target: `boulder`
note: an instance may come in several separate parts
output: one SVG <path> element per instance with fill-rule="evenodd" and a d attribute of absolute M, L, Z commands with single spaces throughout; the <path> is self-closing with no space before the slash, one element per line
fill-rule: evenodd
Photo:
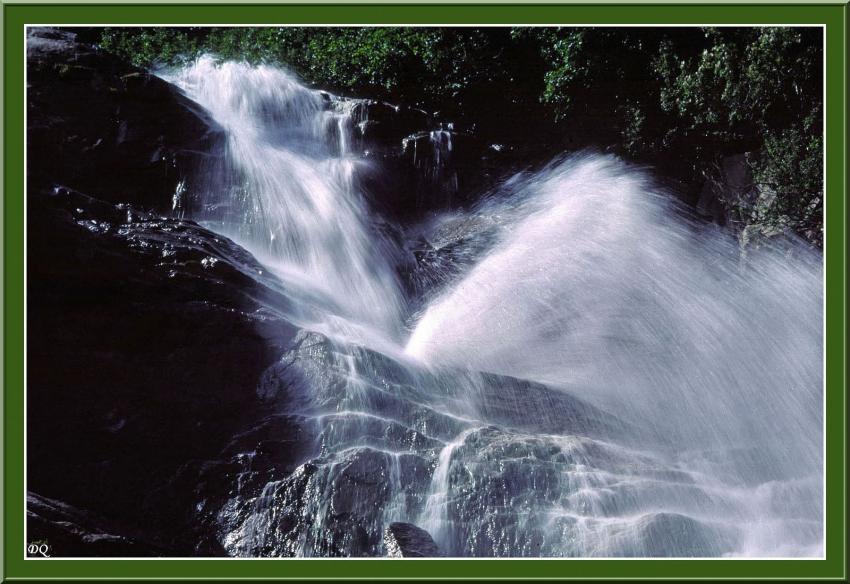
<path fill-rule="evenodd" d="M 397 558 L 404 557 L 438 557 L 440 554 L 437 546 L 430 534 L 426 531 L 410 523 L 395 522 L 390 524 L 384 534 L 384 544 L 387 557 Z"/>
<path fill-rule="evenodd" d="M 189 476 L 193 461 L 215 460 L 234 435 L 260 420 L 256 387 L 263 371 L 279 357 L 295 331 L 283 315 L 288 303 L 278 284 L 251 255 L 227 239 L 188 221 L 160 218 L 123 205 L 115 205 L 63 187 L 46 192 L 32 191 L 28 198 L 28 390 L 28 488 L 44 497 L 60 500 L 79 509 L 97 509 L 121 535 L 143 525 L 135 539 L 146 545 L 183 554 L 194 553 L 196 478 Z"/>
<path fill-rule="evenodd" d="M 432 212 L 471 205 L 500 181 L 516 171 L 520 162 L 527 163 L 528 158 L 519 157 L 514 149 L 501 144 L 486 144 L 470 131 L 455 131 L 450 124 L 441 124 L 436 127 L 424 128 L 403 137 L 394 149 L 364 153 L 375 162 L 363 175 L 361 183 L 375 207 L 387 217 L 405 223 L 418 220 Z"/>
<path fill-rule="evenodd" d="M 735 538 L 728 533 L 728 529 L 724 530 L 722 525 L 716 525 L 677 513 L 660 513 L 648 513 L 638 523 L 637 528 L 638 536 L 633 539 L 641 544 L 636 548 L 623 550 L 629 555 L 645 557 L 718 557 L 734 551 L 736 544 Z"/>
<path fill-rule="evenodd" d="M 27 183 L 38 189 L 60 184 L 113 203 L 131 203 L 141 208 L 166 213 L 179 206 L 179 194 L 193 169 L 200 166 L 220 142 L 223 132 L 202 108 L 181 94 L 176 87 L 147 72 L 127 64 L 89 45 L 77 41 L 75 33 L 49 28 L 29 28 L 27 39 Z"/>
<path fill-rule="evenodd" d="M 434 122 L 424 110 L 368 99 L 362 99 L 355 102 L 352 112 L 355 128 L 355 137 L 359 140 L 358 144 L 363 151 L 373 155 L 381 153 L 395 153 L 400 149 L 402 141 L 405 137 L 413 133 L 433 126 Z"/>
<path fill-rule="evenodd" d="M 421 109 L 369 99 L 356 99 L 336 97 L 326 94 L 328 102 L 333 107 L 350 113 L 353 126 L 352 149 L 371 163 L 360 170 L 360 185 L 379 212 L 390 219 L 405 222 L 420 219 L 426 212 L 467 205 L 515 169 L 520 161 L 525 165 L 533 156 L 525 149 L 520 150 L 506 143 L 487 143 L 478 137 L 473 127 L 461 128 L 450 122 L 441 121 Z"/>

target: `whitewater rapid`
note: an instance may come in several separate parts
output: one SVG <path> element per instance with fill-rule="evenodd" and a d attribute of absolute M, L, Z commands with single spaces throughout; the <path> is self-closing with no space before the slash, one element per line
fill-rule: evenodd
<path fill-rule="evenodd" d="M 694 219 L 644 172 L 608 155 L 586 153 L 558 158 L 545 168 L 518 174 L 470 209 L 448 211 L 422 224 L 398 229 L 429 242 L 431 253 L 464 258 L 453 269 L 428 280 L 441 282 L 420 311 L 404 294 L 398 267 L 406 249 L 382 235 L 357 176 L 365 163 L 352 142 L 353 102 L 304 87 L 292 74 L 277 68 L 204 59 L 166 76 L 211 113 L 228 135 L 222 151 L 194 183 L 188 214 L 246 247 L 281 278 L 294 302 L 293 322 L 329 337 L 329 347 L 305 377 L 321 380 L 321 387 L 306 385 L 321 446 L 310 464 L 322 471 L 305 480 L 304 470 L 268 486 L 244 523 L 230 533 L 230 552 L 251 555 L 261 548 L 299 555 L 328 553 L 320 542 L 330 528 L 313 527 L 332 520 L 344 469 L 366 460 L 383 474 L 388 495 L 383 510 L 359 508 L 367 533 L 380 532 L 388 521 L 413 521 L 429 529 L 443 549 L 454 555 L 670 555 L 819 556 L 823 553 L 823 257 L 792 238 L 743 253 L 732 234 Z M 291 520 L 292 533 L 274 535 L 275 492 L 283 502 L 310 497 L 310 519 Z M 602 411 L 613 420 L 602 435 L 593 434 Z M 551 389 L 516 382 L 511 377 L 538 382 Z M 446 232 L 460 232 L 445 246 Z M 402 456 L 416 460 L 407 471 Z M 525 485 L 524 474 L 542 482 Z"/>

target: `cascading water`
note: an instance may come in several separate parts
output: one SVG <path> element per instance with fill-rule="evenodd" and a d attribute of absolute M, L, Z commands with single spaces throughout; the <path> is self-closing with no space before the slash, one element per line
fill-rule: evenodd
<path fill-rule="evenodd" d="M 223 548 L 232 555 L 374 555 L 382 553 L 381 534 L 390 521 L 410 521 L 429 530 L 445 554 L 471 556 L 787 556 L 823 554 L 822 475 L 822 258 L 795 243 L 742 255 L 728 234 L 692 221 L 642 173 L 608 156 L 589 154 L 558 160 L 542 171 L 514 176 L 471 211 L 448 213 L 407 232 L 430 242 L 432 262 L 412 276 L 431 286 L 425 309 L 411 315 L 394 267 L 403 252 L 371 227 L 370 210 L 357 188 L 358 157 L 351 146 L 352 102 L 305 88 L 285 71 L 203 59 L 168 77 L 213 114 L 228 134 L 224 155 L 195 180 L 193 216 L 243 244 L 279 276 L 295 306 L 292 320 L 305 329 L 279 364 L 268 371 L 260 389 L 308 440 L 298 465 L 248 493 L 242 482 L 217 516 Z M 433 147 L 449 148 L 451 135 L 438 132 Z"/>
<path fill-rule="evenodd" d="M 389 336 L 397 336 L 401 313 L 401 302 L 396 278 L 388 260 L 392 251 L 370 228 L 365 206 L 356 187 L 355 175 L 359 162 L 351 152 L 352 102 L 304 87 L 291 75 L 277 68 L 230 62 L 217 64 L 211 57 L 201 58 L 192 66 L 166 77 L 212 113 L 227 135 L 223 154 L 202 171 L 196 195 L 200 206 L 191 213 L 243 245 L 281 276 L 291 289 L 300 290 L 331 309 L 323 314 L 324 318 L 333 313 L 349 326 L 367 327 Z"/>

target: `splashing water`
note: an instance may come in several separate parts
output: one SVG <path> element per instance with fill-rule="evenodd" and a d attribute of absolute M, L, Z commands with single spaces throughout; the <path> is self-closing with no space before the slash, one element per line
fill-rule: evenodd
<path fill-rule="evenodd" d="M 698 433 L 712 445 L 788 442 L 782 436 L 796 436 L 783 454 L 794 467 L 819 468 L 821 440 L 822 330 L 821 271 L 818 259 L 802 248 L 791 253 L 757 253 L 742 265 L 728 236 L 711 228 L 697 228 L 678 215 L 670 200 L 654 192 L 647 178 L 607 157 L 583 156 L 560 163 L 516 186 L 512 193 L 512 217 L 504 227 L 499 242 L 449 292 L 428 307 L 407 344 L 407 352 L 430 364 L 466 367 L 520 377 L 568 388 L 575 394 L 610 407 L 628 408 L 678 441 Z M 501 214 L 498 201 L 483 209 L 486 214 Z"/>
<path fill-rule="evenodd" d="M 694 222 L 641 172 L 609 156 L 586 154 L 558 160 L 543 170 L 511 178 L 471 211 L 449 213 L 411 231 L 428 240 L 441 260 L 422 280 L 431 284 L 433 296 L 420 314 L 410 315 L 394 267 L 401 251 L 371 227 L 370 211 L 356 184 L 361 161 L 352 145 L 353 102 L 305 88 L 284 70 L 204 59 L 167 77 L 212 113 L 227 133 L 225 150 L 205 172 L 192 215 L 244 245 L 281 278 L 294 301 L 306 310 L 294 320 L 307 330 L 265 386 L 281 385 L 290 397 L 287 412 L 300 418 L 315 444 L 294 472 L 268 483 L 257 494 L 238 494 L 221 514 L 224 547 L 233 555 L 380 555 L 381 533 L 389 521 L 412 521 L 429 530 L 446 555 L 513 556 L 790 556 L 823 554 L 822 257 L 795 242 L 742 254 L 732 238 L 721 230 Z M 450 132 L 432 133 L 436 156 L 452 147 Z M 405 342 L 404 321 L 414 324 Z"/>
<path fill-rule="evenodd" d="M 780 502 L 768 495 L 775 523 L 768 529 L 762 516 L 743 553 L 766 553 L 792 524 L 775 518 L 785 513 L 797 518 L 803 504 L 813 552 L 817 553 L 822 527 L 822 307 L 822 271 L 820 257 L 800 245 L 754 252 L 744 260 L 728 235 L 711 227 L 700 227 L 681 216 L 671 200 L 656 192 L 646 177 L 609 157 L 587 155 L 570 158 L 512 186 L 510 198 L 486 202 L 478 214 L 506 217 L 498 228 L 498 242 L 451 288 L 428 307 L 409 339 L 406 351 L 430 366 L 466 367 L 536 380 L 567 391 L 652 431 L 663 452 L 672 453 L 681 467 L 704 475 L 701 480 L 719 481 L 713 489 L 731 489 L 730 484 L 761 486 L 742 495 L 753 505 L 765 505 L 763 498 L 771 489 L 800 488 L 804 501 Z"/>
<path fill-rule="evenodd" d="M 203 206 L 193 214 L 253 252 L 262 261 L 275 270 L 293 288 L 321 298 L 335 314 L 353 325 L 367 326 L 389 335 L 397 335 L 402 306 L 395 274 L 388 259 L 393 254 L 387 243 L 371 231 L 366 209 L 355 180 L 357 165 L 364 164 L 351 154 L 352 102 L 304 87 L 290 74 L 277 68 L 230 62 L 218 64 L 210 57 L 203 57 L 191 66 L 164 76 L 207 109 L 226 132 L 225 152 L 203 171 L 199 197 Z"/>

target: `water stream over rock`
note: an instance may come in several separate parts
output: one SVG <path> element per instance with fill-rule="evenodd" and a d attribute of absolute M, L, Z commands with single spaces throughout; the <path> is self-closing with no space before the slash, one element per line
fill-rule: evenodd
<path fill-rule="evenodd" d="M 164 76 L 210 112 L 227 135 L 221 151 L 180 193 L 179 209 L 248 249 L 277 279 L 291 302 L 278 309 L 303 330 L 278 363 L 266 371 L 258 390 L 272 420 L 285 421 L 289 467 L 258 470 L 269 453 L 236 449 L 228 473 L 234 485 L 211 514 L 225 552 L 239 556 L 382 556 L 385 529 L 394 522 L 412 523 L 428 531 L 444 556 L 816 556 L 823 553 L 822 476 L 822 260 L 795 242 L 742 255 L 733 237 L 694 221 L 643 173 L 610 156 L 588 153 L 557 159 L 544 169 L 517 174 L 469 209 L 443 212 L 418 225 L 393 226 L 372 209 L 359 177 L 372 164 L 357 147 L 358 102 L 309 89 L 284 70 L 204 59 Z M 431 132 L 429 160 L 440 166 L 457 148 L 448 129 Z"/>

